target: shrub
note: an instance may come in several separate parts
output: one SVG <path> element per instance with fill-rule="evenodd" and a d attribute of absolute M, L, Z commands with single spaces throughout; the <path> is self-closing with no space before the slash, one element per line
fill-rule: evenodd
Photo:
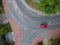
<path fill-rule="evenodd" d="M 51 14 L 60 12 L 60 0 L 40 0 L 40 3 L 38 4 L 39 6 L 38 5 L 39 10 L 40 10 L 47 14 Z"/>

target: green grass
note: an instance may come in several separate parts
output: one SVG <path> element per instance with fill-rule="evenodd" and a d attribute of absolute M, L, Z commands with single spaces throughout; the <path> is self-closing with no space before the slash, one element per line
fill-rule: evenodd
<path fill-rule="evenodd" d="M 0 0 L 0 8 L 3 8 L 1 9 L 0 10 L 0 14 L 3 14 L 4 12 L 3 3 L 2 5 L 2 0 Z"/>
<path fill-rule="evenodd" d="M 0 38 L 1 36 L 0 40 L 0 44 L 3 45 L 12 45 L 14 44 L 10 44 L 6 42 L 5 35 L 10 32 L 12 32 L 11 28 L 9 24 L 9 23 L 5 24 L 0 25 Z M 2 42 L 2 43 L 1 44 L 1 42 Z"/>
<path fill-rule="evenodd" d="M 47 14 L 54 14 L 60 12 L 60 0 L 40 0 L 39 7 L 40 10 Z"/>
<path fill-rule="evenodd" d="M 27 4 L 36 10 L 44 13 L 48 15 L 55 14 L 60 12 L 60 0 L 40 0 L 40 3 L 33 2 L 33 0 L 25 0 Z"/>
<path fill-rule="evenodd" d="M 53 45 L 60 45 L 60 38 L 55 38 L 57 39 L 50 39 L 48 40 L 48 44 Z M 36 44 L 37 45 L 43 45 L 43 41 L 41 41 Z"/>
<path fill-rule="evenodd" d="M 9 23 L 5 24 L 0 25 L 0 35 L 2 35 L 7 34 L 7 33 L 12 31 L 10 27 Z"/>
<path fill-rule="evenodd" d="M 58 39 L 50 39 L 49 41 L 51 45 L 60 45 L 60 38 L 56 38 Z"/>

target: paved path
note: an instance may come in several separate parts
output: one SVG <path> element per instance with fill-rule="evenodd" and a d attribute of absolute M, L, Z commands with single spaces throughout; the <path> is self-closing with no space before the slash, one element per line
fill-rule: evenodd
<path fill-rule="evenodd" d="M 5 12 L 7 13 L 8 10 L 8 6 L 6 0 L 2 0 L 2 1 L 4 8 Z"/>
<path fill-rule="evenodd" d="M 12 30 L 14 34 L 15 45 L 19 45 L 20 43 L 20 32 L 14 21 L 12 19 L 8 19 L 9 22 L 11 26 Z"/>
<path fill-rule="evenodd" d="M 13 45 L 20 45 L 20 32 L 17 26 L 14 21 L 10 18 L 10 20 L 8 17 L 7 21 L 8 20 L 11 26 L 12 30 L 14 34 L 14 36 L 15 44 Z M 6 0 L 2 0 L 4 7 L 5 13 L 9 12 L 8 11 L 8 6 Z M 8 15 L 9 15 L 9 14 L 8 13 Z"/>

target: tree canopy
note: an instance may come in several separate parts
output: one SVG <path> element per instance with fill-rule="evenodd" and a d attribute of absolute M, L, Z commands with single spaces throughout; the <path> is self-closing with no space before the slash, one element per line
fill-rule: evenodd
<path fill-rule="evenodd" d="M 60 12 L 60 0 L 40 0 L 40 3 L 38 5 L 39 10 L 40 10 L 46 13 L 47 14 L 51 14 L 55 13 Z"/>

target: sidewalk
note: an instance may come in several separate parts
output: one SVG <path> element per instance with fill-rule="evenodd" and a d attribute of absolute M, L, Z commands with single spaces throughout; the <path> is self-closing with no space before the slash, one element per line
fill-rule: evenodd
<path fill-rule="evenodd" d="M 32 41 L 32 45 L 36 45 L 38 42 L 42 41 L 42 39 L 40 35 L 37 35 L 35 39 Z"/>
<path fill-rule="evenodd" d="M 5 12 L 6 14 L 8 10 L 8 6 L 6 0 L 2 0 L 3 5 Z"/>
<path fill-rule="evenodd" d="M 15 44 L 13 45 L 20 45 L 20 32 L 14 21 L 12 19 L 8 19 L 9 22 L 11 26 L 12 30 L 14 34 L 15 40 Z"/>
<path fill-rule="evenodd" d="M 55 38 L 53 39 L 60 37 L 60 29 L 54 29 L 56 30 L 49 31 L 48 34 L 48 39 Z"/>
<path fill-rule="evenodd" d="M 20 32 L 14 21 L 12 19 L 8 19 L 9 22 L 11 26 L 12 30 L 14 34 L 14 38 L 15 36 L 14 40 L 15 38 L 15 44 L 13 45 L 20 45 Z M 7 0 L 2 0 L 2 1 L 4 8 L 6 14 L 8 11 L 8 5 L 6 1 Z"/>

